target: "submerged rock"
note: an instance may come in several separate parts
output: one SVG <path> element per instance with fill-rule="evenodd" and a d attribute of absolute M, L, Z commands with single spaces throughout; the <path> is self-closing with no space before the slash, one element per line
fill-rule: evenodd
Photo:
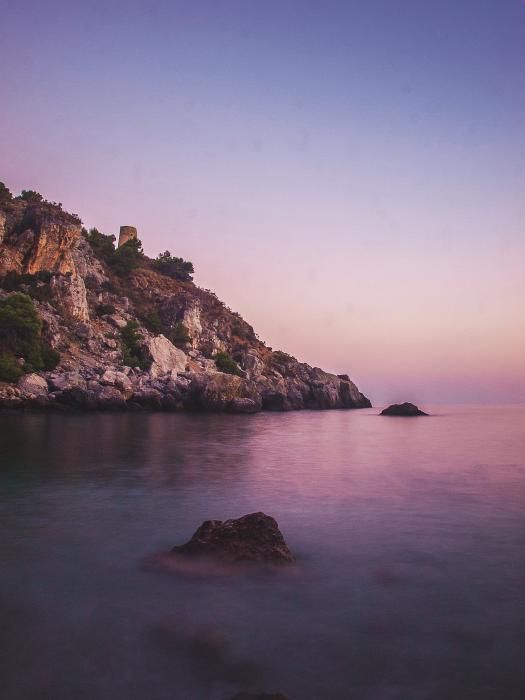
<path fill-rule="evenodd" d="M 402 416 L 406 417 L 421 416 L 427 416 L 428 414 L 422 411 L 415 405 L 411 403 L 406 402 L 402 404 L 395 404 L 388 407 L 383 410 L 380 415 L 391 416 Z"/>
<path fill-rule="evenodd" d="M 229 563 L 253 562 L 284 563 L 293 561 L 293 556 L 287 545 L 275 519 L 261 512 L 257 512 L 234 519 L 224 521 L 216 520 L 208 520 L 203 523 L 187 543 L 175 547 L 170 551 L 175 554 L 191 557 L 206 557 Z"/>

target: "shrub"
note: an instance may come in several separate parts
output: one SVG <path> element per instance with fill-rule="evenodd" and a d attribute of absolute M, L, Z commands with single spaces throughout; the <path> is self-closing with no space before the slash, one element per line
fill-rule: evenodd
<path fill-rule="evenodd" d="M 47 344 L 42 337 L 42 322 L 38 315 L 30 296 L 20 292 L 16 292 L 0 301 L 0 353 L 2 357 L 2 377 L 11 376 L 13 381 L 24 372 L 55 369 L 60 359 L 60 355 Z M 25 362 L 22 368 L 17 361 L 17 357 L 22 357 Z"/>
<path fill-rule="evenodd" d="M 109 264 L 112 262 L 115 251 L 115 235 L 105 235 L 95 228 L 92 228 L 88 231 L 83 228 L 83 234 L 90 244 L 95 255 L 100 259 Z"/>
<path fill-rule="evenodd" d="M 225 373 L 237 375 L 242 377 L 242 373 L 239 367 L 233 358 L 226 352 L 218 352 L 214 357 L 216 366 L 218 370 Z"/>
<path fill-rule="evenodd" d="M 182 322 L 178 322 L 174 327 L 170 335 L 170 339 L 173 344 L 180 348 L 184 348 L 190 340 L 190 336 L 186 327 Z"/>
<path fill-rule="evenodd" d="M 107 304 L 101 303 L 97 305 L 95 310 L 97 315 L 100 317 L 106 315 L 111 315 L 115 313 L 116 310 L 113 304 Z"/>
<path fill-rule="evenodd" d="M 143 323 L 147 330 L 156 335 L 159 335 L 162 331 L 162 324 L 160 316 L 158 311 L 154 310 L 150 312 L 145 314 L 142 319 Z"/>
<path fill-rule="evenodd" d="M 0 381 L 15 382 L 23 374 L 23 370 L 17 361 L 16 357 L 11 353 L 0 353 Z"/>
<path fill-rule="evenodd" d="M 280 364 L 289 364 L 298 360 L 294 357 L 285 352 L 279 350 L 274 352 L 273 351 L 272 360 Z"/>
<path fill-rule="evenodd" d="M 131 319 L 120 332 L 123 360 L 124 365 L 132 367 L 139 367 L 142 369 L 148 369 L 151 363 L 144 358 L 140 343 L 142 337 L 138 329 L 140 327 L 137 321 Z"/>
<path fill-rule="evenodd" d="M 7 202 L 5 201 L 9 201 L 12 199 L 12 195 L 10 191 L 3 182 L 0 182 L 0 203 Z"/>
<path fill-rule="evenodd" d="M 171 255 L 170 251 L 166 251 L 163 253 L 159 254 L 154 262 L 154 268 L 163 274 L 181 281 L 191 281 L 192 279 L 191 275 L 194 273 L 194 268 L 192 263 Z"/>
<path fill-rule="evenodd" d="M 42 344 L 42 357 L 43 365 L 42 369 L 45 371 L 51 371 L 55 369 L 58 365 L 60 361 L 60 353 L 46 344 Z"/>
<path fill-rule="evenodd" d="M 35 191 L 31 190 L 22 190 L 21 194 L 20 194 L 19 198 L 25 201 L 32 203 L 41 203 L 43 200 L 43 196 L 39 193 Z"/>
<path fill-rule="evenodd" d="M 137 267 L 140 261 L 144 256 L 142 250 L 142 245 L 139 239 L 131 239 L 114 251 L 112 259 L 110 263 L 113 268 L 118 275 L 124 276 L 128 274 Z"/>

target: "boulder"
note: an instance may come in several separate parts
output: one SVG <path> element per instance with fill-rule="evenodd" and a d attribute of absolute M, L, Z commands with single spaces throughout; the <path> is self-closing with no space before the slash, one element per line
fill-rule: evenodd
<path fill-rule="evenodd" d="M 49 384 L 52 391 L 68 391 L 75 388 L 86 389 L 87 387 L 87 383 L 83 377 L 77 372 L 66 372 L 62 373 L 57 373 L 49 376 Z"/>
<path fill-rule="evenodd" d="M 261 411 L 261 402 L 254 399 L 248 398 L 235 398 L 231 403 L 229 409 L 230 413 L 251 414 Z"/>
<path fill-rule="evenodd" d="M 406 402 L 404 403 L 391 405 L 383 410 L 380 415 L 391 416 L 413 417 L 416 416 L 427 416 L 428 414 L 422 411 L 415 405 L 411 403 Z"/>
<path fill-rule="evenodd" d="M 183 545 L 175 546 L 171 551 L 176 554 L 191 557 L 206 557 L 229 563 L 254 562 L 281 563 L 293 562 L 293 556 L 287 545 L 275 519 L 261 512 L 257 512 L 243 516 L 237 519 L 230 519 L 225 521 L 215 520 L 208 520 L 203 523 L 188 542 Z"/>
<path fill-rule="evenodd" d="M 115 386 L 103 385 L 98 384 L 95 382 L 90 382 L 88 386 L 96 395 L 97 399 L 97 404 L 100 409 L 109 410 L 116 410 L 125 408 L 126 402 L 124 397 L 120 391 Z"/>
<path fill-rule="evenodd" d="M 123 372 L 111 369 L 107 369 L 102 375 L 100 379 L 100 384 L 111 386 L 115 386 L 123 395 L 125 399 L 129 399 L 132 395 L 134 391 L 132 383 L 128 376 Z"/>
<path fill-rule="evenodd" d="M 48 383 L 44 378 L 35 373 L 31 373 L 22 376 L 18 382 L 18 387 L 25 395 L 40 396 L 46 396 L 48 393 Z"/>
<path fill-rule="evenodd" d="M 143 388 L 133 393 L 132 401 L 142 407 L 155 410 L 160 410 L 163 406 L 163 396 L 161 392 L 154 388 Z"/>
<path fill-rule="evenodd" d="M 179 373 L 185 372 L 188 359 L 186 355 L 183 351 L 176 347 L 163 335 L 149 337 L 144 344 L 144 348 L 152 362 L 150 370 L 150 376 L 154 378 L 174 372 Z"/>

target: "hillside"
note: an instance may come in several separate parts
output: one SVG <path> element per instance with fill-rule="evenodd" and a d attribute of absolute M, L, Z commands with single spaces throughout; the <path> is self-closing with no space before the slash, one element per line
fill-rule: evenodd
<path fill-rule="evenodd" d="M 259 340 L 252 327 L 209 291 L 196 287 L 191 278 L 192 264 L 165 253 L 154 261 L 144 255 L 136 237 L 116 248 L 114 237 L 83 229 L 79 216 L 65 212 L 60 204 L 47 202 L 30 190 L 15 198 L 0 182 L 0 406 L 37 408 L 200 410 L 238 412 L 305 409 L 356 408 L 371 406 L 346 375 L 337 376 L 300 362 L 282 351 L 274 351 Z"/>

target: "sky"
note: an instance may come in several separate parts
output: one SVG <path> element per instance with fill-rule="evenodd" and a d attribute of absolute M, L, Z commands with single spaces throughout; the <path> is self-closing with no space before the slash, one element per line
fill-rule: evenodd
<path fill-rule="evenodd" d="M 210 289 L 247 320 L 269 345 L 329 371 L 347 372 L 375 404 L 407 400 L 421 403 L 501 403 L 525 401 L 525 3 L 520 0 L 234 0 L 89 1 L 0 0 L 0 178 L 15 192 L 32 188 L 81 216 L 85 224 L 115 234 L 121 224 L 137 226 L 145 251 L 152 256 L 166 249 L 194 263 L 196 284 Z"/>

